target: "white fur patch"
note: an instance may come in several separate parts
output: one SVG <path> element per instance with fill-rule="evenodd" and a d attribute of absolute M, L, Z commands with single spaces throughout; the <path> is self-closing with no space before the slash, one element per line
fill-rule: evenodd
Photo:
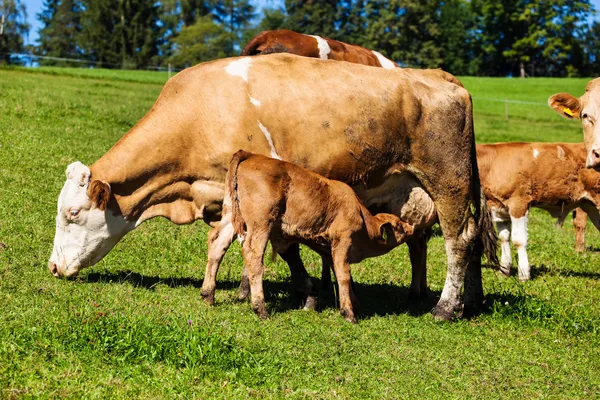
<path fill-rule="evenodd" d="M 253 96 L 248 95 L 251 103 L 255 106 L 257 107 L 261 106 L 261 104 L 259 100 L 252 97 Z"/>
<path fill-rule="evenodd" d="M 382 68 L 387 69 L 395 69 L 396 65 L 390 60 L 377 51 L 372 51 L 373 53 L 377 58 Z"/>
<path fill-rule="evenodd" d="M 317 44 L 319 49 L 319 53 L 320 59 L 324 59 L 324 60 L 328 59 L 328 55 L 331 51 L 330 47 L 326 40 L 319 36 L 311 35 L 309 35 L 317 40 Z"/>
<path fill-rule="evenodd" d="M 535 149 L 533 149 L 533 157 L 536 158 L 538 157 L 540 153 L 539 150 Z"/>
<path fill-rule="evenodd" d="M 557 146 L 557 157 L 561 160 L 565 160 L 566 156 L 566 152 L 565 151 L 561 146 Z"/>
<path fill-rule="evenodd" d="M 257 121 L 260 129 L 263 133 L 270 147 L 270 156 L 273 158 L 281 160 L 281 158 L 277 153 L 273 143 L 272 138 L 269 132 L 265 126 L 259 121 Z"/>
<path fill-rule="evenodd" d="M 244 81 L 248 82 L 248 73 L 252 60 L 250 57 L 244 57 L 229 63 L 225 70 L 229 75 L 241 77 Z"/>

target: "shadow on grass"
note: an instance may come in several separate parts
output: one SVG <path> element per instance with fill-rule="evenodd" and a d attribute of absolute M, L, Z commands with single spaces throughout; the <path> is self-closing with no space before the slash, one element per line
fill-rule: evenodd
<path fill-rule="evenodd" d="M 546 266 L 542 264 L 538 266 L 535 265 L 531 265 L 531 280 L 532 280 L 545 275 L 550 276 L 555 276 L 574 277 L 596 279 L 596 280 L 600 279 L 600 272 L 578 271 L 563 270 L 556 268 L 551 269 Z M 481 266 L 484 268 L 495 270 L 500 273 L 500 267 L 493 265 L 487 264 Z M 511 268 L 511 276 L 517 276 L 518 272 L 516 267 Z"/>

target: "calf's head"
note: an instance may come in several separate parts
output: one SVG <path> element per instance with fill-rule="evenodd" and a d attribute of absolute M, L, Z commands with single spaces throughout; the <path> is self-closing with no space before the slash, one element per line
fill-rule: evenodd
<path fill-rule="evenodd" d="M 569 119 L 581 119 L 584 133 L 584 141 L 587 154 L 586 159 L 586 167 L 600 170 L 600 78 L 596 78 L 587 84 L 584 95 L 579 98 L 574 97 L 568 93 L 561 93 L 553 95 L 549 98 L 548 103 L 557 113 Z"/>
<path fill-rule="evenodd" d="M 125 220 L 116 206 L 109 207 L 109 203 L 117 203 L 111 200 L 111 192 L 110 185 L 105 182 L 92 179 L 90 169 L 78 161 L 67 166 L 66 173 L 67 179 L 60 193 L 58 201 L 58 213 L 56 219 L 56 230 L 53 249 L 48 265 L 50 272 L 57 277 L 68 277 L 75 276 L 82 268 L 93 265 L 102 259 L 127 232 L 134 228 L 134 224 Z"/>

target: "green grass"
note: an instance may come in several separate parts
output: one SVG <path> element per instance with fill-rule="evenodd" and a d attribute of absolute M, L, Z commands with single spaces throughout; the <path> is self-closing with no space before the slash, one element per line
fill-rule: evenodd
<path fill-rule="evenodd" d="M 388 255 L 352 266 L 361 305 L 359 325 L 344 323 L 330 294 L 321 313 L 297 311 L 290 295 L 289 273 L 284 263 L 267 261 L 266 291 L 271 320 L 260 322 L 247 304 L 234 301 L 241 268 L 240 246 L 234 243 L 221 266 L 215 307 L 206 307 L 199 295 L 206 259 L 206 225 L 177 226 L 163 220 L 152 220 L 127 236 L 100 264 L 85 271 L 74 281 L 54 279 L 45 266 L 52 247 L 57 196 L 63 184 L 65 166 L 76 159 L 89 164 L 98 158 L 149 109 L 161 89 L 159 75 L 112 71 L 84 77 L 81 70 L 42 70 L 44 74 L 18 70 L 0 70 L 0 241 L 8 246 L 0 251 L 0 398 L 38 397 L 105 398 L 441 398 L 596 398 L 600 392 L 600 235 L 589 225 L 587 238 L 588 252 L 584 255 L 575 254 L 572 224 L 558 231 L 549 216 L 537 210 L 531 214 L 529 255 L 534 268 L 534 280 L 523 284 L 486 267 L 483 272 L 487 311 L 473 320 L 461 320 L 451 324 L 434 322 L 429 313 L 442 289 L 445 275 L 445 258 L 442 238 L 436 235 L 430 242 L 428 266 L 430 298 L 420 305 L 411 305 L 406 298 L 411 273 L 405 245 Z M 578 141 L 582 137 L 580 124 L 562 119 L 546 106 L 510 104 L 508 122 L 504 117 L 504 105 L 484 99 L 512 99 L 544 103 L 549 95 L 562 90 L 582 94 L 587 80 L 538 79 L 534 80 L 463 78 L 475 101 L 476 132 L 479 142 L 506 140 Z M 302 250 L 309 271 L 314 277 L 320 274 L 319 260 L 311 252 Z"/>

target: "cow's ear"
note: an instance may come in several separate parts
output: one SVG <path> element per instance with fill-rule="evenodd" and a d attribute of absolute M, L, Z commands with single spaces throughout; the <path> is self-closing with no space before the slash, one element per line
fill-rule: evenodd
<path fill-rule="evenodd" d="M 579 99 L 567 93 L 559 93 L 550 97 L 548 101 L 549 106 L 562 116 L 571 119 L 579 119 L 580 117 L 582 105 Z"/>
<path fill-rule="evenodd" d="M 95 206 L 101 210 L 106 210 L 110 197 L 111 190 L 109 184 L 105 182 L 98 180 L 93 180 L 90 185 L 88 189 L 88 195 L 90 199 Z"/>
<path fill-rule="evenodd" d="M 67 179 L 75 181 L 79 186 L 86 186 L 89 182 L 91 176 L 91 172 L 89 168 L 85 165 L 78 161 L 69 164 L 65 172 Z"/>

